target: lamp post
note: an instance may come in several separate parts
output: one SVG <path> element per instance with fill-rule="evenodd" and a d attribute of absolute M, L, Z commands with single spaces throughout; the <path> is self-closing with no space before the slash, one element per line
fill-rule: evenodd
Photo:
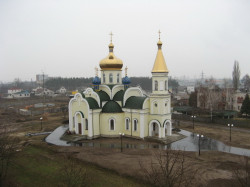
<path fill-rule="evenodd" d="M 195 118 L 197 117 L 193 115 L 191 116 L 193 120 L 193 130 L 194 128 L 194 118 Z"/>
<path fill-rule="evenodd" d="M 203 138 L 205 136 L 198 134 L 197 135 L 198 139 L 199 137 L 198 141 L 199 153 L 199 157 L 200 155 L 200 138 Z"/>
<path fill-rule="evenodd" d="M 124 133 L 119 133 L 121 140 L 121 153 L 123 149 L 122 148 L 122 138 L 124 135 Z"/>
<path fill-rule="evenodd" d="M 42 123 L 43 117 L 40 118 L 41 124 L 41 131 L 42 129 Z"/>
<path fill-rule="evenodd" d="M 233 126 L 233 124 L 228 124 L 228 126 L 230 129 L 230 143 L 231 141 L 231 129 Z"/>

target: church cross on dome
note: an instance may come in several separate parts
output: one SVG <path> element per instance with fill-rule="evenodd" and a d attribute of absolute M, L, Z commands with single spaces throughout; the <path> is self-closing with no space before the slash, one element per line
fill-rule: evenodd
<path fill-rule="evenodd" d="M 128 69 L 126 65 L 125 72 L 125 76 L 127 76 L 127 71 Z"/>
<path fill-rule="evenodd" d="M 158 31 L 159 35 L 159 39 L 160 41 L 160 36 L 161 32 L 160 30 Z"/>
<path fill-rule="evenodd" d="M 110 33 L 111 39 L 111 40 L 110 40 L 112 44 L 112 39 L 112 38 L 114 34 L 112 32 Z"/>
<path fill-rule="evenodd" d="M 98 69 L 99 68 L 95 67 L 95 75 L 98 76 Z"/>

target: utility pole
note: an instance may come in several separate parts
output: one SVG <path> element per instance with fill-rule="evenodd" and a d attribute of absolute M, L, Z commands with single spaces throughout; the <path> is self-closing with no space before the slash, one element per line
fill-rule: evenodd
<path fill-rule="evenodd" d="M 44 71 L 43 74 L 43 115 L 44 117 L 45 108 L 44 107 L 45 99 L 45 95 L 44 82 Z"/>

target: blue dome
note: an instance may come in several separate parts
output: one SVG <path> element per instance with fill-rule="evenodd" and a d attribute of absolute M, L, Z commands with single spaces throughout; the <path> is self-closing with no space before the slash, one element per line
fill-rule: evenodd
<path fill-rule="evenodd" d="M 101 84 L 101 81 L 99 77 L 97 76 L 95 76 L 92 82 L 94 85 L 98 85 Z"/>
<path fill-rule="evenodd" d="M 126 76 L 122 79 L 122 83 L 125 84 L 130 84 L 131 82 L 129 77 L 127 76 Z"/>

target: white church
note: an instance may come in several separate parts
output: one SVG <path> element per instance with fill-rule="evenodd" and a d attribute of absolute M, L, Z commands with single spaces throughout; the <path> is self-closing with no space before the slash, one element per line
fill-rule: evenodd
<path fill-rule="evenodd" d="M 124 71 L 125 75 L 123 78 L 123 61 L 114 55 L 114 46 L 112 42 L 112 32 L 111 34 L 111 41 L 109 45 L 109 53 L 107 57 L 101 60 L 99 64 L 101 75 L 98 77 L 98 69 L 96 69 L 96 75 L 92 82 L 93 86 L 91 88 L 87 88 L 83 93 L 77 93 L 70 101 L 68 106 L 69 110 L 69 130 L 73 133 L 84 136 L 88 139 L 91 139 L 101 137 L 115 137 L 119 136 L 119 133 L 124 133 L 124 136 L 144 139 L 146 137 L 155 137 L 161 139 L 172 135 L 171 110 L 171 98 L 168 89 L 168 74 L 169 72 L 162 51 L 162 43 L 159 36 L 159 40 L 157 44 L 158 49 L 151 73 L 152 73 L 152 93 L 149 95 L 144 95 L 140 87 L 130 87 L 131 82 L 127 74 L 127 67 Z"/>

